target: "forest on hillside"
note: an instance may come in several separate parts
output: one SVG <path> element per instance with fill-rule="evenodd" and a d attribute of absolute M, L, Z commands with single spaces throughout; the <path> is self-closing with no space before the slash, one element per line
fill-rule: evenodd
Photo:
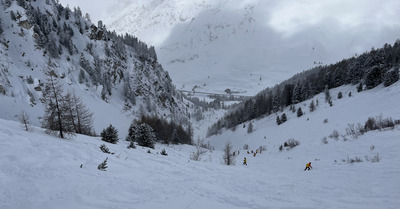
<path fill-rule="evenodd" d="M 400 41 L 399 39 L 392 45 L 386 43 L 382 48 L 376 49 L 372 48 L 370 51 L 333 64 L 323 66 L 319 66 L 297 74 L 281 83 L 270 88 L 266 88 L 255 96 L 247 100 L 220 119 L 208 129 L 207 136 L 218 134 L 225 128 L 230 129 L 235 127 L 240 124 L 250 120 L 276 113 L 284 108 L 312 98 L 313 96 L 322 92 L 326 92 L 327 96 L 326 101 L 331 103 L 331 99 L 329 95 L 329 89 L 349 84 L 357 85 L 357 91 L 372 89 L 382 83 L 385 87 L 390 85 L 399 80 L 400 50 Z"/>

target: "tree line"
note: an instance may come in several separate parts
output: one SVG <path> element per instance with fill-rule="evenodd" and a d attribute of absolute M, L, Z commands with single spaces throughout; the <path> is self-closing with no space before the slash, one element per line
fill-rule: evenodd
<path fill-rule="evenodd" d="M 281 83 L 262 91 L 255 96 L 247 100 L 220 119 L 208 129 L 207 136 L 209 136 L 220 133 L 223 128 L 229 129 L 247 121 L 272 114 L 277 112 L 288 106 L 310 99 L 315 95 L 343 85 L 351 84 L 360 86 L 358 91 L 371 89 L 383 83 L 384 86 L 388 86 L 399 80 L 400 48 L 400 40 L 398 39 L 393 45 L 389 44 L 385 44 L 381 49 L 373 49 L 358 56 L 354 56 L 331 65 L 319 66 L 297 74 Z"/>

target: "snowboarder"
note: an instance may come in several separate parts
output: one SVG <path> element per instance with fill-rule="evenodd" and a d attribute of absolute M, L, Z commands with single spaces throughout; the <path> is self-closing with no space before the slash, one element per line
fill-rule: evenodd
<path fill-rule="evenodd" d="M 304 170 L 305 172 L 308 168 L 308 170 L 312 169 L 311 162 L 310 162 L 306 164 L 306 168 Z"/>
<path fill-rule="evenodd" d="M 247 161 L 246 157 L 244 157 L 243 164 L 243 165 L 247 165 Z"/>

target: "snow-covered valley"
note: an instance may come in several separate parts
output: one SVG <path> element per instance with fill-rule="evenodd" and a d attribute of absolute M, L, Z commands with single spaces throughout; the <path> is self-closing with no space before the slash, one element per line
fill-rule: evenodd
<path fill-rule="evenodd" d="M 336 4 L 281 4 L 276 1 L 245 0 L 239 3 L 232 0 L 195 0 L 191 1 L 165 0 L 118 1 L 106 22 L 93 23 L 79 8 L 64 7 L 55 0 L 37 1 L 5 0 L 0 2 L 0 148 L 0 209 L 56 209 L 164 208 L 168 209 L 239 208 L 263 209 L 268 208 L 398 208 L 400 204 L 400 73 L 400 40 L 395 41 L 398 30 L 395 15 L 390 15 L 399 2 L 369 2 L 361 5 L 359 0 L 344 5 L 359 5 L 360 13 L 344 12 L 366 21 L 354 22 L 335 29 L 343 19 Z M 307 22 L 308 14 L 296 19 L 296 10 L 322 10 L 330 6 L 335 15 L 314 16 L 314 22 Z M 157 141 L 155 149 L 139 146 L 144 139 Z M 101 140 L 117 133 L 119 141 L 114 144 Z M 365 9 L 381 7 L 367 19 Z M 110 134 L 104 130 L 112 125 L 118 131 Z M 291 26 L 298 31 L 295 35 L 284 29 Z M 353 55 L 355 57 L 330 65 L 325 65 Z M 228 154 L 233 163 L 228 166 L 224 160 Z M 309 171 L 303 170 L 309 161 L 313 168 Z M 201 141 L 202 146 L 188 145 Z M 387 26 L 378 24 L 383 18 Z M 339 42 L 344 35 L 351 38 Z M 354 55 L 371 48 L 370 52 Z M 356 30 L 365 27 L 361 35 Z M 134 34 L 117 35 L 126 31 Z M 284 144 L 298 145 L 290 148 Z"/>
<path fill-rule="evenodd" d="M 37 209 L 64 208 L 197 208 L 397 208 L 399 204 L 400 168 L 400 127 L 396 125 L 395 129 L 368 132 L 354 139 L 347 135 L 347 142 L 340 136 L 338 141 L 328 137 L 328 144 L 323 144 L 321 139 L 336 130 L 342 135 L 346 134 L 345 128 L 351 123 L 364 123 L 367 118 L 381 115 L 385 118 L 399 119 L 400 83 L 398 82 L 389 87 L 380 86 L 371 90 L 355 94 L 355 86 L 340 87 L 331 91 L 332 96 L 341 91 L 346 95 L 351 91 L 352 97 L 345 96 L 341 99 L 334 99 L 332 107 L 323 102 L 323 94 L 313 97 L 321 102 L 314 112 L 305 111 L 305 115 L 299 118 L 287 110 L 288 121 L 278 126 L 274 115 L 253 122 L 254 132 L 247 134 L 247 128 L 237 127 L 235 132 L 228 131 L 208 139 L 215 150 L 202 156 L 201 161 L 192 161 L 189 156 L 195 151 L 195 147 L 187 145 L 168 145 L 157 144 L 155 150 L 146 148 L 127 149 L 128 142 L 122 139 L 126 136 L 120 135 L 120 141 L 115 145 L 103 142 L 97 137 L 78 136 L 68 140 L 46 135 L 42 129 L 36 127 L 33 132 L 24 132 L 18 123 L 0 119 L 0 144 L 2 148 L 0 166 L 0 177 L 2 181 L 0 201 L 0 208 L 33 208 Z M 233 150 L 241 152 L 235 158 L 236 164 L 232 166 L 224 166 L 222 158 L 224 145 L 227 140 L 231 141 Z M 300 145 L 290 150 L 279 151 L 278 147 L 290 137 L 299 141 Z M 242 148 L 246 143 L 253 152 L 262 145 L 266 149 L 254 157 Z M 108 157 L 107 171 L 100 171 L 96 167 Z M 104 154 L 98 147 L 104 143 L 114 155 Z M 313 170 L 304 172 L 305 164 L 311 161 Z M 346 162 L 357 157 L 364 162 L 356 163 Z M 379 154 L 379 162 L 366 161 Z M 247 157 L 247 166 L 241 164 L 244 157 Z M 163 149 L 167 150 L 167 156 L 159 154 Z M 309 105 L 310 99 L 302 104 Z"/>
<path fill-rule="evenodd" d="M 339 1 L 325 2 L 310 0 L 301 2 L 291 1 L 249 0 L 239 2 L 232 0 L 193 0 L 189 1 L 175 0 L 153 1 L 145 0 L 117 1 L 104 17 L 104 21 L 110 29 L 125 33 L 133 34 L 146 42 L 156 47 L 160 62 L 169 73 L 178 89 L 191 90 L 197 85 L 202 91 L 220 93 L 229 88 L 251 97 L 265 88 L 279 83 L 295 74 L 320 65 L 328 65 L 364 52 L 374 47 L 378 48 L 383 46 L 385 42 L 392 42 L 396 40 L 400 31 L 395 9 L 400 6 L 396 1 L 383 2 L 375 1 Z"/>

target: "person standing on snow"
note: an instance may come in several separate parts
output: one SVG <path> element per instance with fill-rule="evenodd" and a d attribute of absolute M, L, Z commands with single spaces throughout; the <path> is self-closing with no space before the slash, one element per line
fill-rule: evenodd
<path fill-rule="evenodd" d="M 311 162 L 310 162 L 306 164 L 306 168 L 304 170 L 305 172 L 308 168 L 308 170 L 312 169 Z"/>
<path fill-rule="evenodd" d="M 244 158 L 243 165 L 247 165 L 247 160 L 245 156 Z"/>

